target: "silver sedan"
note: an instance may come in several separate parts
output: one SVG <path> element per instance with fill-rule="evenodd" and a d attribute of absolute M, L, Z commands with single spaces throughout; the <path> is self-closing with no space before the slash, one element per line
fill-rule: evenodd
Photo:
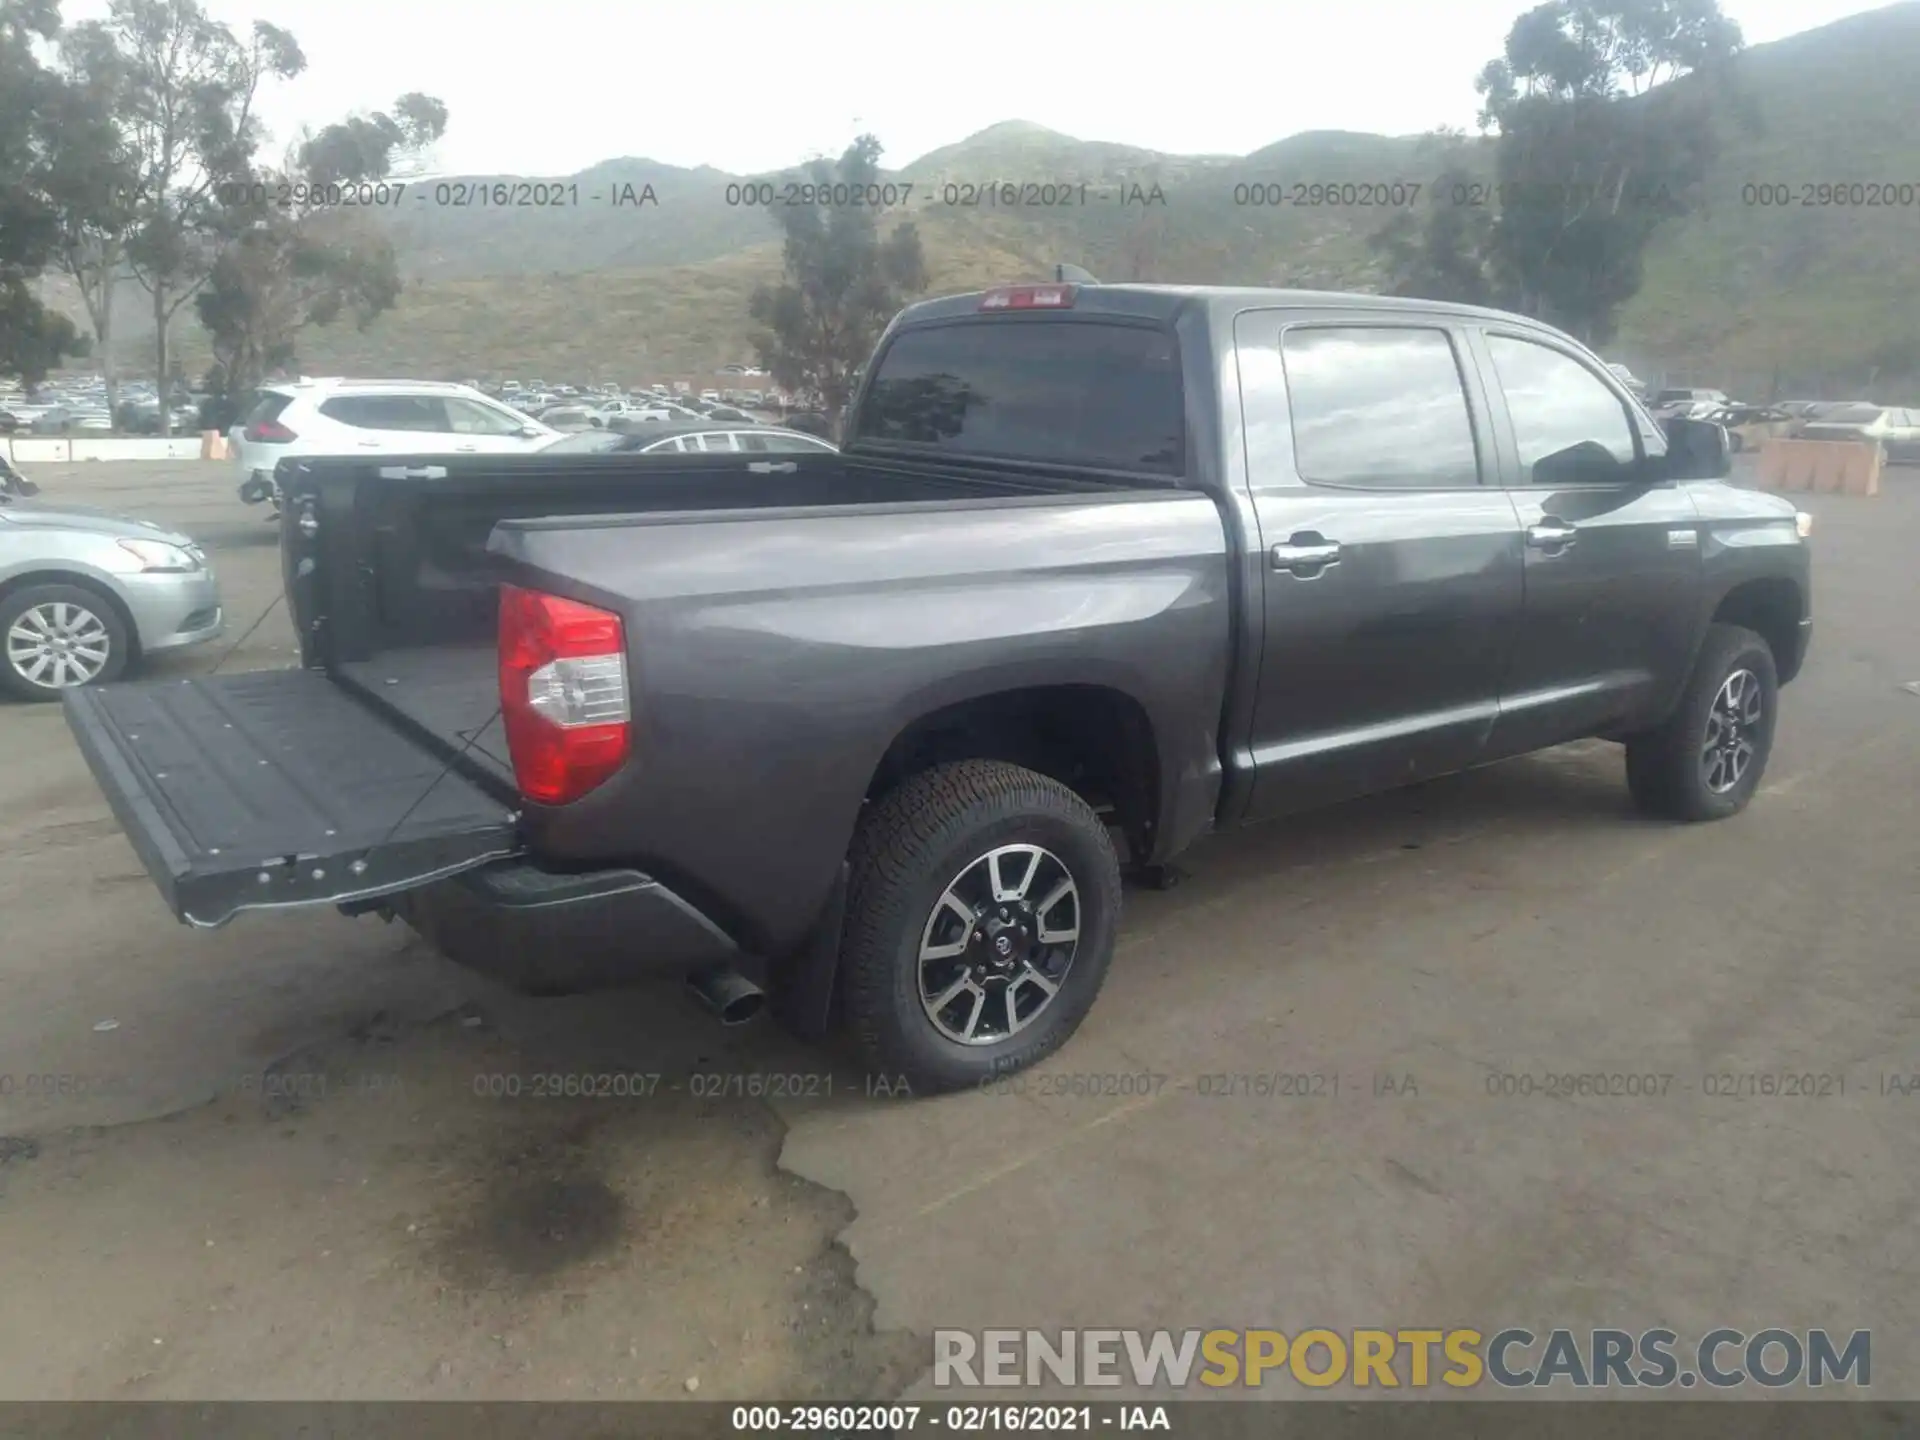
<path fill-rule="evenodd" d="M 204 643 L 220 635 L 224 622 L 216 579 L 199 547 L 184 535 L 106 512 L 45 504 L 0 486 L 0 691 L 27 700 L 54 700 L 67 688 L 114 679 L 145 655 Z"/>

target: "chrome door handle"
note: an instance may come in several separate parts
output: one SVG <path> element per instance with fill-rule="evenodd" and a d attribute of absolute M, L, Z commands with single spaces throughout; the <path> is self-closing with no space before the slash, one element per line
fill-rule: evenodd
<path fill-rule="evenodd" d="M 1545 521 L 1529 527 L 1526 532 L 1526 542 L 1530 547 L 1544 549 L 1563 549 L 1573 546 L 1577 537 L 1576 526 L 1556 521 Z"/>
<path fill-rule="evenodd" d="M 1325 567 L 1340 563 L 1341 548 L 1338 543 L 1296 536 L 1294 539 L 1274 546 L 1271 553 L 1272 564 L 1275 569 L 1289 571 L 1304 578 L 1316 574 Z"/>

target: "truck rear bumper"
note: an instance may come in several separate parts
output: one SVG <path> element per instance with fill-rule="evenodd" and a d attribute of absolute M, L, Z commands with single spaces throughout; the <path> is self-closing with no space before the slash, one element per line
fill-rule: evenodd
<path fill-rule="evenodd" d="M 570 994 L 610 988 L 661 975 L 676 978 L 694 966 L 717 961 L 738 962 L 738 948 L 719 926 L 664 884 L 636 870 L 620 869 L 567 875 L 543 870 L 524 860 L 506 860 L 390 897 L 391 909 L 447 957 L 524 994 Z"/>

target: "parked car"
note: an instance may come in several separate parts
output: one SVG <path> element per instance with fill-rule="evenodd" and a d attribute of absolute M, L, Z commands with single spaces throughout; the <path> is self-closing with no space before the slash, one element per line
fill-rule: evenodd
<path fill-rule="evenodd" d="M 630 422 L 624 425 L 563 436 L 543 447 L 543 454 L 685 453 L 774 453 L 805 454 L 834 453 L 836 448 L 829 442 L 776 427 L 752 425 L 717 425 L 709 421 L 671 424 Z"/>
<path fill-rule="evenodd" d="M 65 435 L 76 413 L 71 406 L 63 404 L 53 404 L 42 407 L 35 407 L 38 411 L 30 417 L 29 429 L 32 433 L 48 435 Z"/>
<path fill-rule="evenodd" d="M 11 409 L 0 407 L 0 435 L 9 435 L 22 428 L 24 423 L 18 415 Z"/>
<path fill-rule="evenodd" d="M 540 410 L 537 418 L 540 424 L 555 432 L 573 431 L 597 428 L 605 425 L 606 418 L 593 407 L 582 404 L 565 404 Z"/>
<path fill-rule="evenodd" d="M 1811 440 L 1848 440 L 1877 442 L 1882 444 L 1887 462 L 1895 464 L 1920 463 L 1920 409 L 1866 405 L 1854 405 L 1820 410 L 1796 427 L 1796 436 Z"/>
<path fill-rule="evenodd" d="M 202 550 L 187 536 L 112 513 L 23 498 L 11 487 L 0 487 L 0 692 L 25 700 L 53 700 L 70 688 L 114 680 L 145 656 L 204 643 L 221 634 L 223 619 L 217 582 Z"/>
<path fill-rule="evenodd" d="M 161 428 L 159 403 L 155 397 L 133 399 L 123 402 L 119 408 L 117 428 L 126 433 L 137 435 L 159 435 Z M 181 403 L 172 407 L 169 418 L 171 431 L 177 435 L 191 432 L 199 428 L 201 417 L 200 406 Z"/>
<path fill-rule="evenodd" d="M 328 454 L 505 454 L 532 451 L 557 432 L 467 386 L 435 382 L 316 379 L 262 386 L 252 408 L 230 436 L 233 457 L 242 475 L 241 498 L 251 504 L 274 498 L 272 477 L 276 464 L 289 457 Z"/>
<path fill-rule="evenodd" d="M 401 917 L 447 953 L 532 990 L 574 991 L 670 965 L 723 1020 L 745 1019 L 773 989 L 788 1024 L 809 1035 L 844 1017 L 868 1066 L 916 1093 L 974 1085 L 1036 1061 L 1068 1041 L 1100 991 L 1119 930 L 1122 865 L 1151 885 L 1203 834 L 1593 736 L 1625 743 L 1627 789 L 1648 813 L 1700 822 L 1740 812 L 1765 774 L 1783 686 L 1797 675 L 1810 638 L 1808 521 L 1780 496 L 1734 487 L 1722 428 L 1675 418 L 1658 427 L 1589 350 L 1520 315 L 1415 300 L 1236 289 L 1048 284 L 927 300 L 893 319 L 855 396 L 845 453 L 668 461 L 561 455 L 435 461 L 424 476 L 350 456 L 285 466 L 288 501 L 305 522 L 282 532 L 302 668 L 76 692 L 66 703 L 83 751 L 175 915 L 208 926 L 247 910 L 326 904 Z M 179 758 L 220 753 L 220 784 Z"/>
<path fill-rule="evenodd" d="M 1668 410 L 1677 410 L 1693 404 L 1704 403 L 1729 404 L 1729 396 L 1723 391 L 1711 389 L 1687 388 L 1671 388 L 1656 391 L 1648 403 L 1657 412 Z"/>

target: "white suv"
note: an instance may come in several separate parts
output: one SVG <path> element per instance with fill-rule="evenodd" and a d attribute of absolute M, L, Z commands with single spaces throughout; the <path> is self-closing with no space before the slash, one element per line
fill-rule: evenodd
<path fill-rule="evenodd" d="M 267 385 L 257 391 L 254 405 L 230 434 L 232 453 L 244 477 L 240 496 L 250 502 L 272 498 L 272 472 L 279 461 L 290 457 L 383 454 L 527 453 L 549 442 L 560 433 L 466 385 L 436 382 L 307 379 Z"/>

